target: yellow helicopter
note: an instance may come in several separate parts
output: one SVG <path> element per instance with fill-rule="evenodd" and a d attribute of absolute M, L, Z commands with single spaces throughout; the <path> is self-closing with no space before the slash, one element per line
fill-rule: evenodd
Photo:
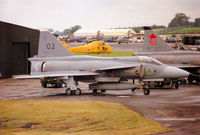
<path fill-rule="evenodd" d="M 75 53 L 112 53 L 113 51 L 111 47 L 103 42 L 104 41 L 94 41 L 86 45 L 76 47 L 72 47 L 70 48 L 65 41 L 61 41 L 62 45 L 70 51 L 70 52 Z"/>

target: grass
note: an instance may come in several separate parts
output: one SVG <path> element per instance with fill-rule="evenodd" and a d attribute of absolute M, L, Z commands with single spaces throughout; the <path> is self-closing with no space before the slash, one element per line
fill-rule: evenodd
<path fill-rule="evenodd" d="M 133 51 L 113 51 L 113 53 L 98 53 L 100 54 L 94 53 L 72 53 L 75 55 L 88 55 L 92 56 L 105 57 L 121 57 L 130 56 L 134 56 L 131 54 L 135 52 Z"/>
<path fill-rule="evenodd" d="M 184 28 L 172 28 L 165 30 L 167 29 L 161 29 L 156 32 L 159 34 L 200 34 L 200 27 L 186 27 Z"/>
<path fill-rule="evenodd" d="M 192 27 L 188 28 L 184 28 L 172 31 L 169 31 L 169 34 L 193 34 L 200 33 L 200 27 Z"/>
<path fill-rule="evenodd" d="M 161 133 L 172 131 L 170 129 L 164 126 L 149 119 L 143 117 L 139 114 L 120 104 L 116 103 L 111 103 L 95 101 L 48 101 L 36 100 L 38 101 L 30 100 L 20 100 L 16 101 L 0 101 L 0 134 L 3 135 L 67 135 L 129 135 L 135 134 L 142 135 Z"/>

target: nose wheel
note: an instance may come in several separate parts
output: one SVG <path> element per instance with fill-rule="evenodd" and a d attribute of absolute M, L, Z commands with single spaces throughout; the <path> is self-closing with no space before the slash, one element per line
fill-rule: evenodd
<path fill-rule="evenodd" d="M 144 95 L 149 95 L 150 93 L 149 86 L 144 86 L 143 91 Z"/>

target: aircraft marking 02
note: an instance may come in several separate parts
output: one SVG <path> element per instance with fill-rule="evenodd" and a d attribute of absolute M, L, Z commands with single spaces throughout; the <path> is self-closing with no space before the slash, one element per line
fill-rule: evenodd
<path fill-rule="evenodd" d="M 54 50 L 55 48 L 55 44 L 53 43 L 47 43 L 47 49 L 50 50 Z"/>

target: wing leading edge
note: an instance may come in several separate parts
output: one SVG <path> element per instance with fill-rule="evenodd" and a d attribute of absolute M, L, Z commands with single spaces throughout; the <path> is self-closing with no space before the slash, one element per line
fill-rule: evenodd
<path fill-rule="evenodd" d="M 47 77 L 54 78 L 60 78 L 74 76 L 96 76 L 100 74 L 97 72 L 103 71 L 107 71 L 121 69 L 126 69 L 133 68 L 137 67 L 137 65 L 133 65 L 125 64 L 126 65 L 113 66 L 104 68 L 100 68 L 93 71 L 95 72 L 85 71 L 74 71 L 58 72 L 41 72 L 41 74 L 29 75 L 14 75 L 13 78 L 20 79 L 32 79 L 43 78 Z"/>
<path fill-rule="evenodd" d="M 42 74 L 32 75 L 17 75 L 13 76 L 14 78 L 21 79 L 34 79 L 47 77 L 58 78 L 62 77 L 77 76 L 94 76 L 98 75 L 98 73 L 85 71 L 69 71 L 65 72 L 61 72 L 63 73 L 59 72 L 60 73 L 56 72 L 47 72 Z"/>

